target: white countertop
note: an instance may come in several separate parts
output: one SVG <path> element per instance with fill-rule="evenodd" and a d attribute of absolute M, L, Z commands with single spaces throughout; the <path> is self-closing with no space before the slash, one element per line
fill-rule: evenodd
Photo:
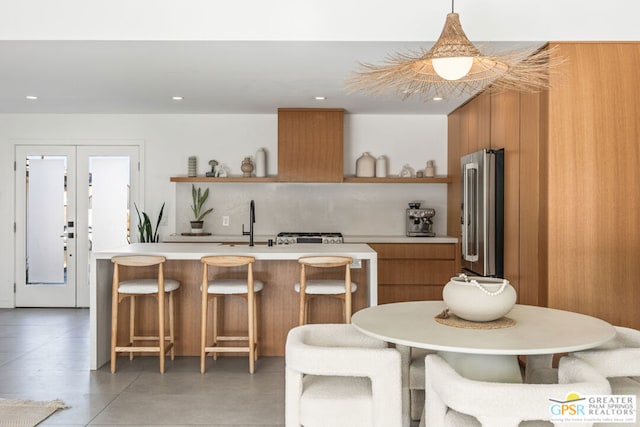
<path fill-rule="evenodd" d="M 259 260 L 294 260 L 300 257 L 326 254 L 350 256 L 355 259 L 364 259 L 373 260 L 377 259 L 377 253 L 366 244 L 309 244 L 272 246 L 260 245 L 251 247 L 245 244 L 237 245 L 214 243 L 135 243 L 121 247 L 92 253 L 94 259 L 109 259 L 114 256 L 120 255 L 147 254 L 161 255 L 170 260 L 195 260 L 207 255 L 247 255 L 252 256 Z"/>
<path fill-rule="evenodd" d="M 445 243 L 458 243 L 458 238 L 446 236 L 428 237 L 409 237 L 401 235 L 344 235 L 344 242 L 347 243 L 422 243 L 434 244 Z M 187 236 L 177 234 L 173 234 L 163 238 L 163 242 L 172 243 L 178 242 L 189 243 L 204 243 L 209 242 L 213 243 L 238 242 L 248 242 L 248 236 L 232 235 Z M 253 240 L 257 243 L 267 243 L 269 239 L 275 240 L 275 235 L 255 235 Z"/>

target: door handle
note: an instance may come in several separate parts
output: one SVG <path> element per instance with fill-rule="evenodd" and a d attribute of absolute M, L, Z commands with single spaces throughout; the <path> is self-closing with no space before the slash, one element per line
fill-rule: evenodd
<path fill-rule="evenodd" d="M 463 172 L 463 201 L 462 226 L 462 238 L 463 260 L 474 262 L 478 261 L 477 240 L 477 201 L 477 187 L 478 163 L 470 163 L 464 165 Z"/>

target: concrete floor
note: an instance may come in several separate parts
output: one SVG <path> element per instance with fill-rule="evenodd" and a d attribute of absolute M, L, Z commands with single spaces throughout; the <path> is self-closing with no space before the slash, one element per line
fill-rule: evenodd
<path fill-rule="evenodd" d="M 71 408 L 58 411 L 40 425 L 59 426 L 284 426 L 284 359 L 280 357 L 259 358 L 254 375 L 249 374 L 247 357 L 231 357 L 208 360 L 207 373 L 203 375 L 199 373 L 199 357 L 177 357 L 174 362 L 167 357 L 165 374 L 158 373 L 158 357 L 139 357 L 131 361 L 126 357 L 119 357 L 117 373 L 111 374 L 107 365 L 96 371 L 89 371 L 89 311 L 85 309 L 0 309 L 0 398 L 44 400 L 61 399 Z"/>

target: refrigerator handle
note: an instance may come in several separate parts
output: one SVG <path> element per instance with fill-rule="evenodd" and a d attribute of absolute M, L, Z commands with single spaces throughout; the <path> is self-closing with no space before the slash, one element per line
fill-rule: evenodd
<path fill-rule="evenodd" d="M 463 209 L 462 216 L 462 252 L 463 260 L 474 262 L 478 261 L 478 231 L 477 227 L 478 209 L 478 172 L 479 168 L 477 163 L 466 163 L 463 169 Z"/>

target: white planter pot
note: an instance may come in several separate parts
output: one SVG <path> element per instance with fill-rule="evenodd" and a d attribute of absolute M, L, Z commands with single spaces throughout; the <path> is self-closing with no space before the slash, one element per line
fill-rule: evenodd
<path fill-rule="evenodd" d="M 502 279 L 461 275 L 453 278 L 446 284 L 443 290 L 443 300 L 451 312 L 460 318 L 471 321 L 484 322 L 496 320 L 508 313 L 513 307 L 516 301 L 516 292 L 506 279 Z"/>
<path fill-rule="evenodd" d="M 202 234 L 204 230 L 203 229 L 203 221 L 192 221 L 190 222 L 191 226 L 191 233 L 194 234 Z"/>

